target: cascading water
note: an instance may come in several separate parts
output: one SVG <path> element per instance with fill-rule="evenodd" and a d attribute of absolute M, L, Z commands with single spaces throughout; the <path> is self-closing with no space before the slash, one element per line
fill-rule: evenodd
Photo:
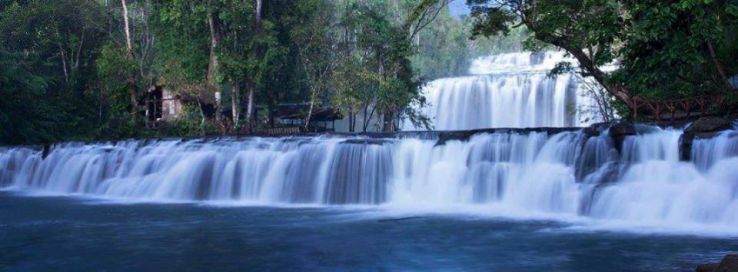
<path fill-rule="evenodd" d="M 507 130 L 476 134 L 465 140 L 423 139 L 411 136 L 380 139 L 357 137 L 311 137 L 141 141 L 93 144 L 70 143 L 53 146 L 44 159 L 42 151 L 22 147 L 0 149 L 0 184 L 10 189 L 58 194 L 79 194 L 110 198 L 152 201 L 227 201 L 266 204 L 289 204 L 304 203 L 322 205 L 350 204 L 429 207 L 465 205 L 526 213 L 540 212 L 557 216 L 577 216 L 636 223 L 729 226 L 738 224 L 738 147 L 738 131 L 728 131 L 710 139 L 697 139 L 692 146 L 692 161 L 679 161 L 679 137 L 682 131 L 649 127 L 641 134 L 625 138 L 620 153 L 606 131 L 592 137 L 579 130 Z"/>
<path fill-rule="evenodd" d="M 569 73 L 551 77 L 547 74 L 558 63 L 565 60 L 576 64 L 574 60 L 565 58 L 563 53 L 557 52 L 534 53 L 524 52 L 497 55 L 476 59 L 472 63 L 469 76 L 439 79 L 428 83 L 423 91 L 429 105 L 422 110 L 432 121 L 435 130 L 454 130 L 508 127 L 512 128 L 535 127 L 561 127 L 584 126 L 602 119 L 596 112 L 594 100 L 582 85 L 581 80 Z M 418 130 L 411 125 L 406 124 L 404 130 Z"/>

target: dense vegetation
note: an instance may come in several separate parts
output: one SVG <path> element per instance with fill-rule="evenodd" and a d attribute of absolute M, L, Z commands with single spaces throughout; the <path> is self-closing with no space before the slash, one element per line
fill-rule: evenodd
<path fill-rule="evenodd" d="M 331 106 L 352 117 L 361 112 L 381 118 L 380 127 L 387 131 L 396 130 L 399 118 L 407 118 L 421 123 L 427 120 L 412 109 L 424 103 L 418 88 L 425 80 L 464 73 L 469 57 L 492 52 L 518 50 L 519 44 L 509 39 L 468 40 L 471 20 L 454 18 L 448 14 L 447 1 L 395 0 L 197 0 L 9 0 L 0 2 L 0 98 L 0 143 L 28 143 L 173 135 L 180 136 L 238 132 L 247 133 L 271 126 L 281 103 L 310 103 L 308 115 L 319 106 Z M 152 120 L 145 106 L 150 92 L 162 87 L 171 88 L 185 104 L 180 118 L 164 123 Z M 352 118 L 357 130 L 367 129 L 367 123 L 359 124 Z"/>
<path fill-rule="evenodd" d="M 541 0 L 466 0 L 473 10 L 470 17 L 455 18 L 448 14 L 447 0 L 15 0 L 0 1 L 0 113 L 0 143 L 10 144 L 131 137 L 203 135 L 240 132 L 249 133 L 273 126 L 281 104 L 307 105 L 305 128 L 314 109 L 330 106 L 349 117 L 352 129 L 368 130 L 367 116 L 379 118 L 378 129 L 395 131 L 401 118 L 422 124 L 428 119 L 414 110 L 425 103 L 418 88 L 429 79 L 465 74 L 471 58 L 485 54 L 522 50 L 521 41 L 531 50 L 552 47 L 565 50 L 581 63 L 576 70 L 586 77 L 593 77 L 611 96 L 627 105 L 633 97 L 668 99 L 716 94 L 736 100 L 731 78 L 738 73 L 738 3 L 727 0 L 684 0 L 656 1 L 606 0 L 565 1 Z M 163 122 L 150 118 L 147 104 L 151 91 L 169 88 L 185 103 L 178 119 Z M 576 69 L 571 64 L 561 63 L 555 73 Z M 617 64 L 613 72 L 602 69 L 609 64 Z"/>
<path fill-rule="evenodd" d="M 482 36 L 504 34 L 514 27 L 524 26 L 533 33 L 526 45 L 534 49 L 542 45 L 554 46 L 566 51 L 580 62 L 579 71 L 585 76 L 591 76 L 619 101 L 627 103 L 635 96 L 656 99 L 671 99 L 720 93 L 735 98 L 735 87 L 730 84 L 729 78 L 738 72 L 738 2 L 729 0 L 655 0 L 651 1 L 617 0 L 590 0 L 578 1 L 540 0 L 536 1 L 518 0 L 467 0 L 473 11 L 474 34 Z M 601 67 L 616 63 L 618 68 L 612 72 L 604 71 Z M 572 64 L 559 64 L 558 71 L 572 70 Z"/>

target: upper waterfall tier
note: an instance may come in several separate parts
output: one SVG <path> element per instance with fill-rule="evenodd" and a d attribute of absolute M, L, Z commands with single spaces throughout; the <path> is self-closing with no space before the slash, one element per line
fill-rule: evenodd
<path fill-rule="evenodd" d="M 471 76 L 438 79 L 429 83 L 422 89 L 429 105 L 421 111 L 432 120 L 433 128 L 437 130 L 454 130 L 508 127 L 514 128 L 535 127 L 560 127 L 583 126 L 603 120 L 590 91 L 583 87 L 584 81 L 574 74 L 564 74 L 551 77 L 547 74 L 556 64 L 562 61 L 576 63 L 559 52 L 551 52 L 533 53 L 524 53 L 510 53 L 479 58 L 473 61 L 470 70 Z M 407 124 L 404 130 L 415 130 L 420 129 Z"/>
<path fill-rule="evenodd" d="M 424 207 L 467 205 L 494 208 L 503 212 L 519 214 L 544 213 L 567 217 L 577 216 L 641 224 L 667 224 L 727 227 L 738 226 L 738 149 L 738 131 L 728 131 L 710 139 L 698 139 L 691 144 L 692 161 L 680 161 L 679 151 L 681 130 L 641 127 L 641 134 L 628 136 L 617 144 L 606 131 L 597 136 L 577 130 L 504 130 L 455 138 L 444 136 L 437 139 L 421 139 L 406 135 L 401 138 L 372 139 L 359 137 L 311 137 L 141 141 L 93 144 L 58 144 L 43 158 L 43 152 L 20 147 L 0 149 L 0 185 L 18 190 L 63 194 L 81 194 L 108 198 L 153 201 L 225 201 L 267 204 L 376 204 Z"/>
<path fill-rule="evenodd" d="M 557 51 L 547 51 L 543 52 L 529 52 L 507 53 L 487 56 L 478 58 L 473 60 L 469 69 L 469 73 L 473 75 L 501 74 L 510 73 L 541 72 L 545 73 L 551 70 L 560 62 L 568 62 L 574 65 L 578 64 L 575 59 L 565 56 L 565 53 Z"/>

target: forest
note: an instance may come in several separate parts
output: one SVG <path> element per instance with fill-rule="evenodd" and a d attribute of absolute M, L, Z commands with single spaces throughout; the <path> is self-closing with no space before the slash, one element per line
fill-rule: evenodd
<path fill-rule="evenodd" d="M 76 140 L 115 139 L 133 137 L 179 136 L 254 132 L 277 125 L 273 122 L 281 104 L 309 105 L 303 114 L 310 114 L 314 107 L 327 106 L 337 109 L 345 116 L 355 116 L 360 110 L 383 119 L 379 129 L 392 132 L 400 118 L 411 118 L 416 122 L 424 122 L 423 117 L 416 115 L 411 106 L 424 103 L 418 89 L 426 79 L 463 73 L 469 59 L 476 55 L 521 49 L 508 38 L 469 41 L 471 19 L 450 17 L 446 2 L 407 0 L 368 1 L 356 0 L 277 0 L 253 1 L 218 0 L 196 1 L 174 0 L 19 0 L 0 3 L 0 90 L 4 99 L 0 100 L 0 142 L 16 144 Z M 176 120 L 158 122 L 148 106 L 151 92 L 165 86 L 183 101 L 182 113 Z M 356 130 L 367 130 L 366 121 L 356 119 L 355 124 Z M 413 12 L 418 18 L 408 19 Z"/>
<path fill-rule="evenodd" d="M 284 105 L 301 105 L 302 127 L 310 128 L 311 113 L 328 106 L 349 119 L 351 131 L 366 131 L 370 118 L 378 118 L 377 131 L 398 131 L 400 119 L 429 127 L 427 117 L 417 111 L 426 102 L 419 90 L 428 80 L 467 73 L 468 61 L 476 56 L 523 50 L 559 49 L 571 54 L 580 64 L 560 63 L 552 73 L 576 72 L 595 79 L 606 91 L 608 98 L 625 117 L 634 98 L 669 99 L 717 94 L 734 105 L 734 76 L 738 71 L 738 7 L 734 1 L 694 0 L 653 1 L 606 0 L 567 1 L 467 0 L 471 11 L 468 16 L 452 17 L 448 11 L 449 0 L 119 0 L 4 0 L 0 6 L 0 144 L 46 143 L 65 140 L 95 140 L 140 137 L 189 136 L 254 133 L 280 125 L 273 122 Z M 167 88 L 182 102 L 182 113 L 175 120 L 159 121 L 149 105 L 160 98 L 151 94 Z M 602 71 L 601 66 L 615 63 L 619 68 L 612 72 Z"/>

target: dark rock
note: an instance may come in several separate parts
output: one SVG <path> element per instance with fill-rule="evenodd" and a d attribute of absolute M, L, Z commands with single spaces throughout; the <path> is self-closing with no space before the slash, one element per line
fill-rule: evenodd
<path fill-rule="evenodd" d="M 611 136 L 631 135 L 635 135 L 636 131 L 635 127 L 632 123 L 625 121 L 620 121 L 613 124 L 609 127 L 609 132 Z"/>
<path fill-rule="evenodd" d="M 704 264 L 698 265 L 695 271 L 698 272 L 714 272 L 717 268 L 718 267 L 718 263 L 711 263 L 709 264 Z"/>
<path fill-rule="evenodd" d="M 724 257 L 719 264 L 716 269 L 715 272 L 738 272 L 738 254 L 729 254 Z"/>
<path fill-rule="evenodd" d="M 729 254 L 722 258 L 721 263 L 711 263 L 698 265 L 695 271 L 698 272 L 738 272 L 738 254 Z"/>
<path fill-rule="evenodd" d="M 685 129 L 685 133 L 695 134 L 708 133 L 713 133 L 729 129 L 733 126 L 730 121 L 724 118 L 718 117 L 703 117 L 698 119 L 691 124 Z"/>
<path fill-rule="evenodd" d="M 45 159 L 51 153 L 52 147 L 51 145 L 47 144 L 43 146 L 42 153 L 42 159 Z"/>
<path fill-rule="evenodd" d="M 591 137 L 597 136 L 601 135 L 602 132 L 609 130 L 609 129 L 612 124 L 613 123 L 607 122 L 604 122 L 600 123 L 596 123 L 582 129 L 582 131 L 586 136 Z"/>
<path fill-rule="evenodd" d="M 686 128 L 679 141 L 679 149 L 680 159 L 686 161 L 691 160 L 691 153 L 692 143 L 695 138 L 710 138 L 716 135 L 723 130 L 727 130 L 732 128 L 732 123 L 727 119 L 719 117 L 702 117 L 693 122 Z"/>
<path fill-rule="evenodd" d="M 358 139 L 348 139 L 343 141 L 342 143 L 345 144 L 350 144 L 369 145 L 383 145 L 390 140 L 383 138 L 366 138 L 362 139 L 356 138 Z"/>
<path fill-rule="evenodd" d="M 622 149 L 623 143 L 626 137 L 631 136 L 636 134 L 636 130 L 635 126 L 631 123 L 626 121 L 620 121 L 611 125 L 608 132 L 613 141 L 613 143 L 618 152 L 622 153 Z"/>
<path fill-rule="evenodd" d="M 529 134 L 533 132 L 544 132 L 551 135 L 569 131 L 575 131 L 580 130 L 580 128 L 574 127 L 537 127 L 533 128 L 500 128 L 480 129 L 470 130 L 448 131 L 442 131 L 438 132 L 438 139 L 436 145 L 445 145 L 449 141 L 455 140 L 462 141 L 468 141 L 473 135 L 487 133 L 489 134 L 494 133 L 506 133 Z"/>

